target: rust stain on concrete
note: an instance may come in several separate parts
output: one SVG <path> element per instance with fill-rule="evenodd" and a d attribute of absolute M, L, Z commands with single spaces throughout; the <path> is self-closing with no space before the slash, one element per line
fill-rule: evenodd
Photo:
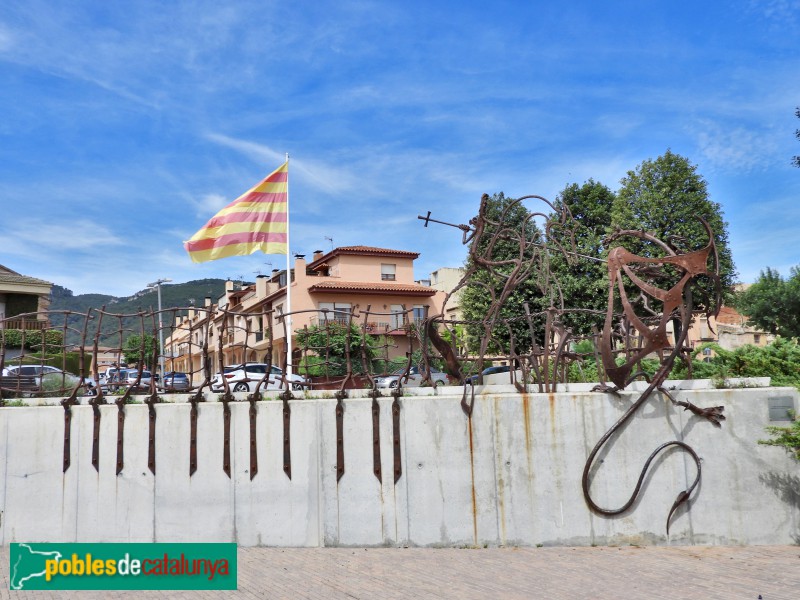
<path fill-rule="evenodd" d="M 477 530 L 477 507 L 475 487 L 474 458 L 474 452 L 473 435 L 472 422 L 471 417 L 468 420 L 469 443 L 470 457 L 471 479 L 471 485 L 472 507 L 473 517 L 474 543 L 477 544 L 478 537 Z"/>

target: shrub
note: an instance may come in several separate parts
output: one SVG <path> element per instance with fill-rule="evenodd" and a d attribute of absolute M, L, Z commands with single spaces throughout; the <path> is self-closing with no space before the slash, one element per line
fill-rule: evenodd
<path fill-rule="evenodd" d="M 758 440 L 758 444 L 784 447 L 796 460 L 800 461 L 800 421 L 793 412 L 792 414 L 793 420 L 792 424 L 788 427 L 770 426 L 766 427 L 766 431 L 770 434 L 777 437 L 767 440 Z"/>

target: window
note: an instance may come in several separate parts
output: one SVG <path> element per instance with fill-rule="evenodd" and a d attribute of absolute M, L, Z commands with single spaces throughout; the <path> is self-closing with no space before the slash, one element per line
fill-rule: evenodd
<path fill-rule="evenodd" d="M 404 326 L 405 316 L 405 308 L 401 305 L 391 305 L 390 328 L 393 330 L 402 328 Z"/>
<path fill-rule="evenodd" d="M 415 323 L 421 323 L 426 317 L 427 307 L 423 305 L 414 305 L 413 310 L 413 318 Z"/>
<path fill-rule="evenodd" d="M 324 326 L 323 324 L 335 321 L 342 324 L 347 324 L 349 319 L 348 315 L 351 311 L 351 305 L 347 303 L 320 302 L 318 306 L 319 309 L 318 318 L 319 325 Z"/>
<path fill-rule="evenodd" d="M 761 341 L 761 335 L 759 334 L 754 334 L 754 344 L 758 345 Z"/>
<path fill-rule="evenodd" d="M 381 281 L 395 281 L 396 277 L 396 264 L 381 264 Z"/>

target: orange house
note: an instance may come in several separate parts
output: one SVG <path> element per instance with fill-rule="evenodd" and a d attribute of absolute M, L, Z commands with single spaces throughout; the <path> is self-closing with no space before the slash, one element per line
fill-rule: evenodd
<path fill-rule="evenodd" d="M 237 289 L 233 282 L 227 282 L 225 296 L 215 305 L 208 303 L 204 309 L 190 310 L 188 315 L 177 320 L 172 333 L 165 341 L 165 350 L 172 369 L 195 373 L 196 384 L 202 365 L 201 345 L 206 336 L 214 373 L 218 370 L 221 354 L 224 365 L 246 362 L 270 362 L 280 365 L 285 347 L 284 320 L 279 317 L 288 311 L 287 288 L 291 298 L 291 327 L 293 332 L 332 320 L 344 322 L 351 314 L 354 322 L 365 325 L 368 332 L 385 336 L 389 341 L 388 358 L 403 356 L 410 349 L 406 324 L 441 312 L 445 292 L 414 282 L 413 262 L 420 255 L 415 252 L 363 246 L 337 247 L 328 253 L 316 251 L 309 263 L 303 255 L 296 255 L 287 286 L 287 271 L 274 270 L 272 276 L 259 276 L 254 284 Z M 270 327 L 273 334 L 272 357 L 268 356 Z M 294 365 L 298 358 L 293 334 Z"/>

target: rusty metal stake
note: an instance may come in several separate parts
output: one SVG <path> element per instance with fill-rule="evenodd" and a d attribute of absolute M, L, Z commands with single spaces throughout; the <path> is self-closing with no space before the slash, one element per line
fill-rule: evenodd
<path fill-rule="evenodd" d="M 250 479 L 252 480 L 258 472 L 257 439 L 257 407 L 256 403 L 261 400 L 261 393 L 257 391 L 248 396 L 249 405 L 249 421 L 250 443 Z"/>
<path fill-rule="evenodd" d="M 380 407 L 377 398 L 379 393 L 376 389 L 372 389 L 372 403 L 371 407 L 372 413 L 373 441 L 373 472 L 380 483 L 382 483 L 381 457 L 380 446 Z"/>
<path fill-rule="evenodd" d="M 394 474 L 394 483 L 396 484 L 402 476 L 401 455 L 400 428 L 400 414 L 399 391 L 398 389 L 392 404 L 393 434 L 393 456 L 394 462 L 393 466 Z"/>
<path fill-rule="evenodd" d="M 190 460 L 189 471 L 190 477 L 197 471 L 197 430 L 198 408 L 198 403 L 204 401 L 199 391 L 190 400 L 191 407 L 190 412 Z"/>
<path fill-rule="evenodd" d="M 336 426 L 337 432 L 336 436 L 337 442 L 337 465 L 336 469 L 337 473 L 337 483 L 345 473 L 343 442 L 343 419 L 344 411 L 343 398 L 347 395 L 343 390 L 336 393 L 337 401 L 335 412 L 336 416 Z"/>
<path fill-rule="evenodd" d="M 291 392 L 287 389 L 282 396 L 283 404 L 283 469 L 288 478 L 291 480 L 291 464 L 290 441 L 290 431 L 291 409 L 288 401 L 291 397 Z"/>
<path fill-rule="evenodd" d="M 117 448 L 116 463 L 116 475 L 118 475 L 122 472 L 124 465 L 124 454 L 123 456 L 124 448 L 124 435 L 125 413 L 124 402 L 120 399 L 116 402 L 118 410 Z"/>
<path fill-rule="evenodd" d="M 94 418 L 93 419 L 93 430 L 92 453 L 91 463 L 95 470 L 99 472 L 99 443 L 100 431 L 101 415 L 98 404 L 95 397 L 91 403 Z"/>
<path fill-rule="evenodd" d="M 146 402 L 148 409 L 148 429 L 148 467 L 152 474 L 156 475 L 155 433 L 156 429 L 156 414 L 155 405 L 158 401 L 157 395 L 153 393 Z"/>
<path fill-rule="evenodd" d="M 470 420 L 471 418 L 474 406 L 475 398 L 474 392 L 475 384 L 473 384 L 468 386 L 464 384 L 464 388 L 462 396 L 461 405 L 463 411 Z M 467 401 L 467 387 L 471 388 L 470 389 L 471 397 L 469 404 Z"/>
<path fill-rule="evenodd" d="M 231 476 L 230 442 L 231 415 L 230 402 L 234 400 L 229 391 L 222 396 L 224 429 L 223 430 L 223 470 L 230 479 Z"/>
<path fill-rule="evenodd" d="M 71 420 L 72 418 L 71 407 L 77 403 L 76 397 L 71 397 L 64 400 L 61 403 L 64 409 L 64 436 L 63 459 L 62 472 L 66 472 L 69 468 L 71 464 Z"/>

